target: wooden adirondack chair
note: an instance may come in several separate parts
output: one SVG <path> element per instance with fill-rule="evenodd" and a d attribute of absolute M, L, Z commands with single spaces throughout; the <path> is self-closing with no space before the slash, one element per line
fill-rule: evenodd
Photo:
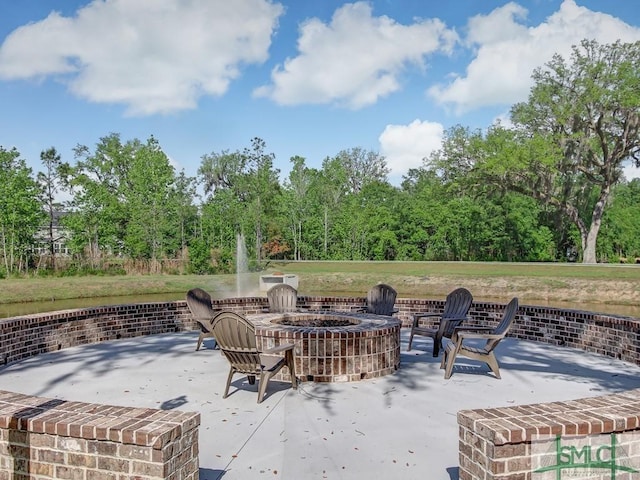
<path fill-rule="evenodd" d="M 441 368 L 445 368 L 445 379 L 450 378 L 455 361 L 457 356 L 463 356 L 468 358 L 486 363 L 497 378 L 500 380 L 499 365 L 494 352 L 501 340 L 505 337 L 515 318 L 519 306 L 518 298 L 513 298 L 505 308 L 501 321 L 495 328 L 487 327 L 468 327 L 462 326 L 455 329 L 450 342 L 447 345 L 441 363 Z M 478 347 L 465 344 L 465 340 L 486 340 L 484 347 Z"/>
<path fill-rule="evenodd" d="M 213 310 L 212 305 L 211 296 L 204 290 L 200 288 L 195 288 L 187 291 L 186 301 L 191 314 L 194 320 L 200 327 L 200 333 L 197 344 L 196 351 L 200 348 L 205 338 L 215 338 L 212 330 L 213 320 L 217 312 Z"/>
<path fill-rule="evenodd" d="M 390 316 L 399 311 L 394 306 L 397 295 L 397 291 L 390 286 L 385 284 L 377 284 L 369 290 L 367 297 L 366 306 L 359 310 L 372 314 Z"/>
<path fill-rule="evenodd" d="M 213 331 L 222 352 L 230 364 L 230 369 L 225 388 L 223 398 L 227 397 L 233 377 L 236 373 L 247 375 L 250 385 L 255 384 L 256 376 L 259 376 L 258 403 L 261 403 L 265 395 L 269 380 L 285 366 L 289 368 L 291 379 L 292 388 L 297 389 L 297 381 L 295 369 L 294 350 L 294 344 L 284 344 L 265 351 L 260 351 L 257 347 L 255 328 L 247 319 L 233 312 L 223 311 L 217 315 L 213 327 Z"/>
<path fill-rule="evenodd" d="M 460 325 L 467 317 L 468 312 L 473 301 L 473 297 L 469 290 L 462 288 L 457 288 L 447 295 L 442 313 L 421 313 L 414 315 L 414 317 L 408 344 L 408 351 L 411 350 L 414 336 L 416 335 L 429 337 L 433 339 L 433 356 L 437 357 L 442 347 L 442 338 L 451 338 L 454 328 Z M 437 327 L 420 326 L 419 320 L 427 317 L 439 317 L 440 321 Z"/>
<path fill-rule="evenodd" d="M 267 292 L 269 307 L 269 312 L 276 313 L 293 312 L 297 310 L 297 290 L 289 284 L 280 283 L 282 284 L 277 284 L 270 288 Z"/>

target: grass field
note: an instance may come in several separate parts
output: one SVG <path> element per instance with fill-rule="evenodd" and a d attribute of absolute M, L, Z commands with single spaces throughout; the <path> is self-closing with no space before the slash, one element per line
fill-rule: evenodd
<path fill-rule="evenodd" d="M 400 297 L 417 298 L 441 297 L 457 286 L 465 286 L 472 291 L 476 299 L 488 298 L 492 299 L 519 296 L 522 302 L 535 303 L 536 300 L 568 302 L 584 302 L 623 305 L 640 305 L 640 265 L 600 265 L 524 263 L 426 262 L 271 262 L 265 271 L 243 275 L 242 281 L 257 288 L 260 274 L 278 272 L 298 275 L 300 295 L 364 295 L 372 285 L 381 282 L 391 284 L 398 292 Z M 236 291 L 236 275 L 150 275 L 139 276 L 0 279 L 0 304 L 80 298 L 171 293 L 184 294 L 188 289 L 198 286 L 225 296 L 234 296 Z"/>
<path fill-rule="evenodd" d="M 448 276 L 452 275 L 473 277 L 477 276 L 532 277 L 590 278 L 597 279 L 626 278 L 640 280 L 640 265 L 627 265 L 609 264 L 587 265 L 571 263 L 523 263 L 481 262 L 375 262 L 371 261 L 315 262 L 271 262 L 270 269 L 280 270 L 285 273 L 295 273 L 299 274 L 308 273 L 314 274 L 329 273 L 363 273 L 402 274 L 414 276 L 429 275 L 441 275 Z"/>

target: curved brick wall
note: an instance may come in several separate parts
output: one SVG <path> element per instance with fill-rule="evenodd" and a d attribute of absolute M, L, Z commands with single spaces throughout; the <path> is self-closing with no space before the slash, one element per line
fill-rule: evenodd
<path fill-rule="evenodd" d="M 7 364 L 32 356 L 73 346 L 131 337 L 196 329 L 184 301 L 117 305 L 69 310 L 0 319 L 0 363 Z M 564 310 L 548 307 L 522 305 L 509 335 L 517 338 L 578 348 L 620 359 L 640 365 L 640 342 L 639 319 L 574 310 Z M 322 297 L 308 296 L 299 298 L 299 306 L 313 310 L 353 311 L 364 305 L 365 298 L 353 297 Z M 402 320 L 404 326 L 409 326 L 413 313 L 442 310 L 443 300 L 397 299 L 396 306 L 399 310 L 397 317 Z M 267 306 L 266 297 L 247 297 L 214 301 L 214 308 L 233 310 L 243 314 L 254 314 L 266 312 Z M 474 302 L 470 314 L 475 323 L 491 322 L 500 316 L 503 306 L 498 304 Z"/>
<path fill-rule="evenodd" d="M 640 390 L 626 393 L 529 407 L 465 411 L 458 414 L 460 429 L 460 478 L 530 478 L 527 474 L 531 435 L 542 432 L 568 433 L 633 432 L 640 430 Z M 184 301 L 111 306 L 69 310 L 10 318 L 0 320 L 0 363 L 7 364 L 32 356 L 73 346 L 131 337 L 196 329 Z M 634 318 L 572 310 L 521 305 L 510 335 L 517 338 L 582 349 L 640 365 L 640 321 Z M 6 392 L 0 392 L 0 455 L 4 458 L 4 452 L 33 448 L 19 442 L 33 434 L 44 444 L 65 447 L 65 438 L 72 438 L 95 450 L 95 431 L 83 439 L 82 416 L 76 416 L 67 429 L 49 431 L 39 419 L 36 405 L 47 404 L 47 400 Z M 53 451 L 51 460 L 29 466 L 29 462 L 14 456 L 12 465 L 0 460 L 0 472 L 28 468 L 51 473 L 52 478 L 67 473 L 64 469 L 70 453 L 56 453 L 55 448 L 50 446 L 47 451 Z M 301 296 L 298 306 L 315 310 L 355 310 L 364 305 L 365 298 Z M 443 300 L 398 299 L 396 303 L 403 326 L 409 326 L 413 313 L 442 310 Z M 214 301 L 214 308 L 233 310 L 243 314 L 263 313 L 267 307 L 267 297 L 250 297 Z M 92 451 L 88 457 L 102 459 L 103 466 L 126 463 L 130 446 L 100 444 L 106 452 Z M 503 305 L 475 302 L 469 312 L 475 323 L 491 323 L 501 316 Z M 165 478 L 174 466 L 173 460 L 151 452 L 165 462 L 162 467 L 152 467 L 160 473 L 156 478 Z M 66 402 L 85 409 L 108 413 L 112 407 Z M 69 412 L 58 409 L 55 418 L 58 425 Z M 122 442 L 122 435 L 113 432 L 109 442 Z M 189 417 L 196 429 L 200 418 Z M 175 422 L 168 421 L 168 430 L 175 429 Z M 154 416 L 156 412 L 146 411 L 143 416 Z M 197 459 L 197 444 L 192 451 Z M 16 416 L 16 408 L 25 415 Z M 195 468 L 192 460 L 188 469 Z M 191 431 L 190 438 L 198 437 Z"/>

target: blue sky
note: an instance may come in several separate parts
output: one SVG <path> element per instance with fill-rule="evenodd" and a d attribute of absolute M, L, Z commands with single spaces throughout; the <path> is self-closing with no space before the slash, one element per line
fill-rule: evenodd
<path fill-rule="evenodd" d="M 178 170 L 195 177 L 203 154 L 244 149 L 253 137 L 263 138 L 285 180 L 292 155 L 304 156 L 309 167 L 321 168 L 322 160 L 344 149 L 359 147 L 383 154 L 391 171 L 390 180 L 397 185 L 408 169 L 422 165 L 422 159 L 439 146 L 443 131 L 457 124 L 483 129 L 499 118 L 506 118 L 511 104 L 526 100 L 531 84 L 531 71 L 558 53 L 568 57 L 572 46 L 589 37 L 603 43 L 640 41 L 640 10 L 636 0 L 524 0 L 511 2 L 492 0 L 380 0 L 351 3 L 333 0 L 29 0 L 0 0 L 0 146 L 17 148 L 34 172 L 41 169 L 40 152 L 53 145 L 65 161 L 74 162 L 72 148 L 81 143 L 92 150 L 101 137 L 118 132 L 124 141 L 137 138 L 144 142 L 153 134 Z M 629 167 L 627 177 L 638 176 L 638 169 Z"/>

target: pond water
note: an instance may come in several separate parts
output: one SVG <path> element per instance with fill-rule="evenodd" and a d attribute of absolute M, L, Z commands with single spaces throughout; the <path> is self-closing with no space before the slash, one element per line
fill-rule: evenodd
<path fill-rule="evenodd" d="M 149 302 L 160 302 L 186 299 L 184 293 L 165 293 L 159 294 L 120 296 L 69 299 L 35 302 L 26 302 L 18 303 L 0 304 L 0 318 L 5 318 L 53 311 L 109 305 L 116 305 Z"/>
<path fill-rule="evenodd" d="M 110 305 L 117 305 L 148 302 L 159 302 L 181 300 L 185 300 L 185 293 L 168 293 L 141 295 L 88 298 L 34 302 L 28 302 L 8 304 L 0 304 L 0 318 L 5 318 L 23 315 L 70 309 Z M 574 309 L 635 317 L 640 319 L 640 306 L 634 305 L 620 305 L 597 303 L 547 302 L 542 300 L 532 301 L 521 300 L 521 304 L 532 305 L 548 306 L 566 309 Z M 323 292 L 322 296 L 335 296 L 354 297 L 364 296 L 362 292 Z M 504 302 L 505 298 L 480 298 L 475 301 Z M 211 292 L 213 299 L 217 298 L 214 292 Z M 300 293 L 302 297 L 308 293 Z"/>

